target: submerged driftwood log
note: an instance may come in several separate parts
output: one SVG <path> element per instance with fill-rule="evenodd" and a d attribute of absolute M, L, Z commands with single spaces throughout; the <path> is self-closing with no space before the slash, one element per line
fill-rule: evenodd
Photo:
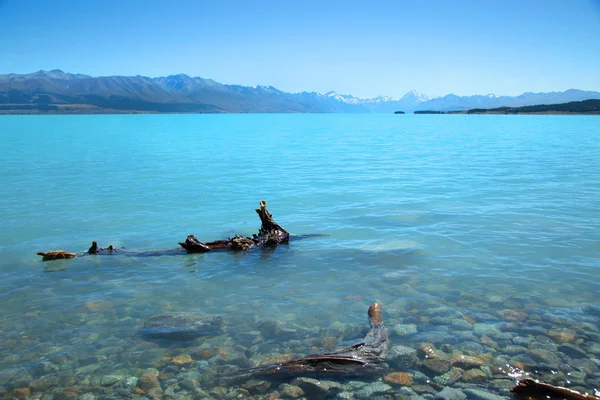
<path fill-rule="evenodd" d="M 290 236 L 289 233 L 274 221 L 272 215 L 268 210 L 266 205 L 266 201 L 260 200 L 260 207 L 255 210 L 259 216 L 261 224 L 258 234 L 254 234 L 252 238 L 235 235 L 232 239 L 224 240 L 220 240 L 209 242 L 201 242 L 192 234 L 188 235 L 185 242 L 179 242 L 180 246 L 190 253 L 202 253 L 217 250 L 246 250 L 254 246 L 273 246 L 279 244 L 288 244 Z"/>
<path fill-rule="evenodd" d="M 595 396 L 578 392 L 564 387 L 554 386 L 549 384 L 538 382 L 530 378 L 520 379 L 517 385 L 511 388 L 510 391 L 518 400 L 557 400 L 561 399 L 570 400 L 600 400 L 600 398 Z"/>
<path fill-rule="evenodd" d="M 225 240 L 220 240 L 209 242 L 201 242 L 192 234 L 188 235 L 185 242 L 178 242 L 181 247 L 177 249 L 181 253 L 181 248 L 185 249 L 188 253 L 200 253 L 218 250 L 246 250 L 255 246 L 261 246 L 266 247 L 289 243 L 290 234 L 273 220 L 273 218 L 266 206 L 266 201 L 262 200 L 259 207 L 256 211 L 261 221 L 261 225 L 258 234 L 254 234 L 252 238 L 237 235 L 232 238 Z M 43 257 L 41 261 L 49 261 L 59 259 L 68 259 L 87 254 L 97 255 L 100 254 L 121 254 L 154 256 L 168 254 L 175 254 L 178 252 L 173 250 L 135 251 L 122 249 L 117 249 L 110 245 L 106 248 L 99 248 L 96 241 L 93 241 L 91 246 L 87 251 L 79 253 L 73 253 L 62 250 L 55 250 L 47 252 L 38 252 L 37 254 Z M 301 239 L 307 237 L 324 236 L 322 235 L 304 235 L 297 238 Z"/>
<path fill-rule="evenodd" d="M 378 303 L 374 303 L 368 308 L 368 313 L 371 330 L 363 340 L 351 346 L 332 352 L 320 354 L 315 354 L 281 363 L 268 364 L 249 369 L 239 371 L 235 373 L 217 378 L 218 383 L 224 384 L 257 378 L 283 379 L 288 377 L 305 376 L 319 376 L 323 375 L 345 377 L 367 377 L 379 375 L 388 368 L 384 362 L 388 347 L 388 332 L 383 323 L 382 309 Z"/>

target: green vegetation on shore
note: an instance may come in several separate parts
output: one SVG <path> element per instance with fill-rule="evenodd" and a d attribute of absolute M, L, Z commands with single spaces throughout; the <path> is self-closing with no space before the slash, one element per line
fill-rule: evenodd
<path fill-rule="evenodd" d="M 547 105 L 538 105 L 519 107 L 503 107 L 491 109 L 471 109 L 463 113 L 472 114 L 486 114 L 490 113 L 497 114 L 516 114 L 545 113 L 552 114 L 556 113 L 565 114 L 600 114 L 600 99 L 591 99 L 593 100 L 577 101 L 567 103 Z"/>
<path fill-rule="evenodd" d="M 490 109 L 479 108 L 460 111 L 437 111 L 429 110 L 415 111 L 414 114 L 568 114 L 589 115 L 600 114 L 600 99 L 590 99 L 592 100 L 577 101 L 559 104 L 548 104 L 518 107 L 502 107 Z"/>

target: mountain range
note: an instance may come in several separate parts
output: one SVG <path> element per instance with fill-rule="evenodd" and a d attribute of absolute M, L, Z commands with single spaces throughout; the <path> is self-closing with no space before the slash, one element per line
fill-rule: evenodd
<path fill-rule="evenodd" d="M 67 73 L 57 69 L 50 71 L 40 71 L 29 74 L 10 74 L 0 75 L 0 113 L 52 112 L 59 113 L 162 112 L 185 113 L 390 113 L 397 111 L 411 112 L 417 110 L 454 111 L 476 108 L 518 107 L 541 104 L 553 104 L 592 99 L 600 99 L 600 92 L 571 89 L 564 92 L 536 93 L 524 93 L 519 96 L 503 96 L 487 95 L 459 96 L 452 94 L 441 97 L 433 97 L 411 91 L 399 98 L 383 96 L 367 99 L 330 92 L 323 94 L 313 92 L 287 93 L 270 86 L 259 86 L 253 87 L 222 84 L 213 80 L 181 74 L 155 78 L 140 76 L 118 76 L 96 77 L 80 74 Z"/>

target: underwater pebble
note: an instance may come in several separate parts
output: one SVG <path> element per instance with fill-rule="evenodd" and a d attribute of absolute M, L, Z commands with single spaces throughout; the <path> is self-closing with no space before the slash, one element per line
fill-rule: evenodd
<path fill-rule="evenodd" d="M 392 387 L 386 383 L 380 382 L 376 382 L 367 385 L 361 389 L 357 393 L 358 395 L 365 398 L 372 398 L 377 395 L 384 395 L 389 393 L 393 391 Z"/>
<path fill-rule="evenodd" d="M 580 348 L 574 345 L 567 343 L 568 344 L 563 344 L 558 347 L 558 351 L 559 351 L 573 358 L 583 358 L 587 355 L 585 351 L 584 351 Z"/>
<path fill-rule="evenodd" d="M 343 391 L 343 385 L 338 382 L 322 380 L 318 380 L 313 378 L 300 377 L 293 380 L 291 384 L 301 388 L 307 398 L 313 399 L 318 399 L 332 396 Z"/>
<path fill-rule="evenodd" d="M 103 386 L 110 386 L 124 379 L 124 376 L 120 375 L 106 375 L 102 377 L 101 384 Z"/>
<path fill-rule="evenodd" d="M 547 336 L 549 336 L 554 342 L 561 343 L 571 343 L 575 341 L 576 336 L 575 332 L 569 329 L 563 328 L 565 329 L 552 329 L 547 332 Z"/>
<path fill-rule="evenodd" d="M 50 388 L 58 385 L 58 376 L 45 376 L 38 379 L 34 379 L 28 384 L 32 391 L 37 392 L 46 392 Z"/>
<path fill-rule="evenodd" d="M 76 369 L 75 371 L 75 375 L 88 375 L 93 373 L 97 370 L 101 368 L 102 366 L 98 364 L 91 364 Z"/>
<path fill-rule="evenodd" d="M 439 400 L 466 400 L 467 398 L 466 394 L 461 390 L 449 387 L 444 387 L 441 391 L 434 396 L 434 399 Z"/>
<path fill-rule="evenodd" d="M 501 396 L 488 392 L 484 390 L 473 388 L 466 388 L 462 390 L 468 395 L 470 399 L 483 400 L 504 400 L 507 398 L 502 396 Z"/>
<path fill-rule="evenodd" d="M 463 371 L 461 369 L 457 368 L 452 368 L 451 370 L 444 374 L 434 377 L 434 381 L 439 384 L 443 386 L 447 386 L 453 384 L 462 378 Z"/>
<path fill-rule="evenodd" d="M 513 345 L 507 345 L 509 346 L 505 346 L 502 348 L 502 352 L 508 354 L 506 355 L 511 355 L 522 354 L 528 351 L 526 347 Z"/>
<path fill-rule="evenodd" d="M 596 364 L 592 359 L 571 359 L 569 365 L 573 368 L 578 369 L 587 374 L 591 375 L 598 372 L 600 368 L 600 365 Z"/>
<path fill-rule="evenodd" d="M 246 390 L 253 395 L 265 393 L 271 386 L 270 382 L 263 380 L 250 379 L 252 380 L 247 381 L 240 386 Z"/>
<path fill-rule="evenodd" d="M 473 326 L 473 324 L 463 319 L 452 319 L 450 322 L 451 325 L 459 329 L 467 330 L 471 330 Z"/>
<path fill-rule="evenodd" d="M 148 372 L 145 372 L 138 380 L 138 384 L 140 388 L 146 391 L 160 387 L 160 384 L 157 378 L 158 374 L 152 371 Z"/>
<path fill-rule="evenodd" d="M 470 369 L 464 372 L 463 375 L 462 379 L 466 382 L 471 383 L 481 383 L 486 382 L 488 378 L 486 374 L 481 369 L 473 368 L 475 369 Z"/>
<path fill-rule="evenodd" d="M 483 323 L 475 323 L 473 326 L 473 330 L 476 335 L 480 336 L 484 336 L 493 337 L 501 333 L 501 332 L 498 327 L 499 326 Z"/>
<path fill-rule="evenodd" d="M 465 355 L 456 354 L 452 356 L 449 360 L 452 366 L 464 369 L 477 368 L 484 365 L 484 361 L 476 357 Z"/>
<path fill-rule="evenodd" d="M 533 340 L 533 338 L 528 336 L 527 337 L 521 336 L 515 336 L 512 340 L 513 344 L 519 346 L 526 346 L 530 344 Z"/>
<path fill-rule="evenodd" d="M 293 398 L 291 399 L 298 398 L 304 396 L 304 392 L 299 386 L 287 384 L 283 384 L 278 388 L 282 396 L 286 398 Z"/>
<path fill-rule="evenodd" d="M 583 310 L 584 312 L 597 317 L 600 317 L 600 306 L 598 305 L 590 305 L 592 304 L 585 306 Z"/>
<path fill-rule="evenodd" d="M 515 386 L 515 380 L 511 379 L 491 379 L 489 383 L 491 387 L 492 387 L 496 389 L 507 390 Z"/>
<path fill-rule="evenodd" d="M 416 333 L 418 332 L 416 324 L 397 324 L 389 328 L 388 328 L 391 334 L 398 336 L 404 336 Z"/>
<path fill-rule="evenodd" d="M 124 386 L 128 388 L 132 388 L 137 386 L 138 384 L 138 378 L 136 377 L 129 377 L 124 380 Z"/>
<path fill-rule="evenodd" d="M 388 352 L 387 361 L 391 367 L 399 371 L 406 371 L 410 369 L 417 361 L 417 351 L 413 348 L 401 345 L 396 345 L 391 348 Z"/>
<path fill-rule="evenodd" d="M 387 383 L 402 386 L 408 386 L 412 385 L 413 381 L 412 375 L 404 372 L 393 372 L 384 376 L 383 380 Z"/>
<path fill-rule="evenodd" d="M 558 366 L 560 362 L 560 358 L 554 353 L 547 350 L 541 349 L 532 349 L 528 353 L 535 361 L 549 365 L 554 366 Z"/>

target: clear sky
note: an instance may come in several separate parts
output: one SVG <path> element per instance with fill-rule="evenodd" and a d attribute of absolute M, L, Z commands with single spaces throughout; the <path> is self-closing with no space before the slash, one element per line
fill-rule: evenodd
<path fill-rule="evenodd" d="M 413 0 L 407 1 L 247 0 L 241 1 L 177 0 L 0 0 L 0 73 L 28 73 L 43 69 L 55 69 L 98 76 L 113 75 L 141 75 L 154 77 L 180 73 L 212 79 L 226 84 L 271 85 L 288 92 L 315 91 L 323 93 L 332 90 L 361 97 L 400 96 L 412 89 L 434 95 L 453 93 L 460 95 L 480 94 L 515 95 L 525 92 L 562 91 L 571 88 L 600 91 L 600 0 Z"/>

